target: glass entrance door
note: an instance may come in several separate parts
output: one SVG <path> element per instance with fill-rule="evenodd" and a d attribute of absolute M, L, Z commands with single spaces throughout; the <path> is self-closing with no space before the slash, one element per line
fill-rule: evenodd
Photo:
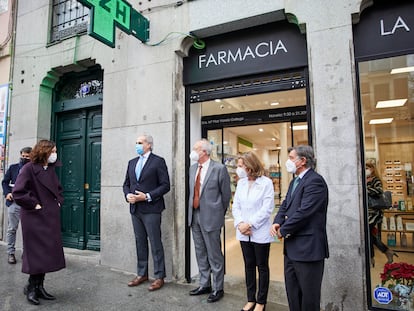
<path fill-rule="evenodd" d="M 284 164 L 287 159 L 287 147 L 300 144 L 308 144 L 308 134 L 306 122 L 282 122 L 280 123 L 251 125 L 234 127 L 229 127 L 207 131 L 207 138 L 213 146 L 211 157 L 214 160 L 224 163 L 228 170 L 231 180 L 232 194 L 234 195 L 237 183 L 236 167 L 238 156 L 244 152 L 253 151 L 261 159 L 266 171 L 266 175 L 273 180 L 275 195 L 275 208 L 272 218 L 273 218 L 286 194 L 292 175 L 287 173 Z M 223 231 L 223 247 L 225 255 L 226 269 L 226 277 L 231 277 L 236 281 L 243 282 L 244 278 L 244 265 L 240 245 L 236 239 L 232 213 L 231 203 L 225 217 L 225 227 Z M 284 282 L 283 269 L 283 265 L 282 244 L 277 241 L 272 245 L 269 263 L 271 272 L 270 277 L 271 281 Z"/>
<path fill-rule="evenodd" d="M 273 217 L 285 196 L 290 182 L 293 176 L 286 172 L 285 163 L 288 155 L 287 148 L 293 145 L 309 144 L 311 137 L 308 127 L 310 120 L 308 114 L 308 99 L 304 72 L 286 74 L 273 74 L 269 80 L 265 77 L 226 83 L 214 85 L 203 85 L 191 87 L 188 92 L 190 102 L 188 114 L 189 120 L 189 144 L 190 148 L 199 138 L 207 138 L 213 146 L 211 158 L 226 165 L 231 177 L 232 193 L 236 191 L 236 162 L 239 154 L 249 151 L 254 151 L 263 162 L 266 169 L 266 173 L 273 181 L 275 193 L 275 207 Z M 239 242 L 237 242 L 230 203 L 228 211 L 225 216 L 225 226 L 222 239 L 225 258 L 226 290 L 237 295 L 245 292 L 244 264 Z M 282 245 L 278 240 L 271 246 L 270 263 L 270 289 L 277 295 L 268 296 L 269 300 L 275 299 L 280 303 L 287 303 L 284 286 Z M 194 245 L 190 242 L 188 246 L 187 279 L 197 278 L 198 270 L 197 263 L 194 256 Z M 192 240 L 188 231 L 188 241 Z"/>

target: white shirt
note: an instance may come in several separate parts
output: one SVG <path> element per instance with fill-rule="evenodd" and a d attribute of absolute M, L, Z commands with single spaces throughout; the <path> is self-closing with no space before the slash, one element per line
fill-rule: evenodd
<path fill-rule="evenodd" d="M 236 229 L 236 236 L 239 241 L 249 241 L 249 236 L 241 234 L 237 227 L 239 223 L 244 222 L 252 225 L 251 232 L 250 241 L 257 243 L 269 243 L 275 240 L 270 234 L 271 222 L 270 216 L 274 209 L 274 189 L 272 181 L 268 177 L 262 176 L 253 181 L 249 189 L 249 183 L 248 178 L 239 179 L 233 201 L 232 212 L 234 219 L 234 226 Z"/>

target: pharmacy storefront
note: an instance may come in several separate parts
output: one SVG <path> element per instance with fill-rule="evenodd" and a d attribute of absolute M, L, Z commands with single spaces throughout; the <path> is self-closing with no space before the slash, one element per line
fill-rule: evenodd
<path fill-rule="evenodd" d="M 374 206 L 371 199 L 378 189 L 390 194 L 391 202 L 384 208 L 370 208 L 366 216 L 367 263 L 371 266 L 367 268 L 368 304 L 374 310 L 413 310 L 414 262 L 414 216 L 413 203 L 414 178 L 413 174 L 414 154 L 414 1 L 400 1 L 397 3 L 379 2 L 363 11 L 359 22 L 354 25 L 354 39 L 358 81 L 362 137 L 362 158 L 366 169 L 365 176 L 365 205 Z M 378 187 L 373 176 L 381 181 Z"/>
<path fill-rule="evenodd" d="M 213 145 L 212 158 L 225 164 L 231 178 L 231 187 L 234 194 L 237 181 L 236 172 L 237 155 L 244 152 L 253 151 L 260 157 L 274 185 L 275 195 L 275 213 L 285 196 L 293 175 L 287 173 L 283 164 L 286 160 L 289 146 L 300 144 L 308 144 L 311 140 L 307 69 L 308 58 L 305 35 L 301 33 L 299 27 L 286 21 L 281 21 L 203 39 L 205 45 L 204 49 L 191 48 L 189 56 L 184 59 L 184 83 L 186 87 L 186 105 L 188 113 L 189 132 L 186 136 L 188 150 L 199 137 L 206 137 Z M 231 204 L 226 215 L 223 236 L 226 267 L 226 279 L 244 287 L 244 270 L 240 246 L 236 240 L 232 214 Z M 284 296 L 284 279 L 282 271 L 279 266 L 283 261 L 282 243 L 272 243 L 270 259 L 271 270 L 279 272 L 271 274 L 271 285 Z M 186 279 L 191 280 L 198 272 L 189 230 L 187 230 Z"/>

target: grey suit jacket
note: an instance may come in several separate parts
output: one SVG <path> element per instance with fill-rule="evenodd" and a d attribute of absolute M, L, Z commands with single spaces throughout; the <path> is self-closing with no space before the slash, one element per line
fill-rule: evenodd
<path fill-rule="evenodd" d="M 224 216 L 229 205 L 231 196 L 230 179 L 227 169 L 223 164 L 210 160 L 210 164 L 203 183 L 200 193 L 200 224 L 203 230 L 208 232 L 220 229 L 224 224 Z M 189 192 L 188 219 L 188 225 L 191 226 L 193 213 L 193 201 L 194 193 L 195 177 L 197 170 L 198 164 L 195 164 L 190 167 L 189 176 Z"/>

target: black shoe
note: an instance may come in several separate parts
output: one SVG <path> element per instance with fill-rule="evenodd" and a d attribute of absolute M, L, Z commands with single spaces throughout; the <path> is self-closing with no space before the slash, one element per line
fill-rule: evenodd
<path fill-rule="evenodd" d="M 224 291 L 223 290 L 219 290 L 217 291 L 213 291 L 209 296 L 207 300 L 208 303 L 211 303 L 219 301 L 224 295 Z"/>
<path fill-rule="evenodd" d="M 192 297 L 193 296 L 205 294 L 211 293 L 212 290 L 211 287 L 203 287 L 201 286 L 197 288 L 190 291 L 189 293 Z"/>
<path fill-rule="evenodd" d="M 30 284 L 24 287 L 24 293 L 26 296 L 28 301 L 33 304 L 35 305 L 39 305 L 40 303 L 38 297 L 36 293 L 35 286 L 32 284 Z"/>
<path fill-rule="evenodd" d="M 17 262 L 14 254 L 9 254 L 8 257 L 8 263 L 11 264 L 16 264 L 16 262 Z"/>
<path fill-rule="evenodd" d="M 253 304 L 249 309 L 245 310 L 244 308 L 240 310 L 243 311 L 254 311 L 256 304 L 257 303 L 253 303 Z"/>
<path fill-rule="evenodd" d="M 56 297 L 46 292 L 46 291 L 42 285 L 40 285 L 40 286 L 36 288 L 36 293 L 38 297 L 39 298 L 47 300 L 55 300 L 56 298 Z"/>

